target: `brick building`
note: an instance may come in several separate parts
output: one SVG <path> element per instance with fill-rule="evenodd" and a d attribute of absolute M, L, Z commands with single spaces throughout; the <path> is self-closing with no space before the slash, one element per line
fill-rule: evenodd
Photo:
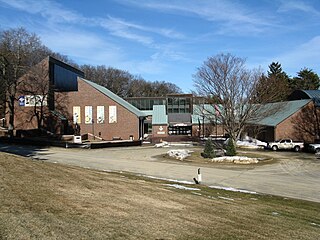
<path fill-rule="evenodd" d="M 14 125 L 16 130 L 21 130 L 40 129 L 47 132 L 60 135 L 67 134 L 72 134 L 80 128 L 80 134 L 105 140 L 123 139 L 124 140 L 139 140 L 143 135 L 143 123 L 145 118 L 145 114 L 118 96 L 107 89 L 84 78 L 83 72 L 51 57 L 48 57 L 40 63 L 20 80 L 17 96 L 19 100 L 16 102 L 15 111 L 15 121 Z"/>
<path fill-rule="evenodd" d="M 40 129 L 56 135 L 73 134 L 80 129 L 81 135 L 106 140 L 122 139 L 126 140 L 141 139 L 147 132 L 153 141 L 174 139 L 174 141 L 208 136 L 223 136 L 226 132 L 219 116 L 223 111 L 222 107 L 218 105 L 207 104 L 203 98 L 196 97 L 191 94 L 170 94 L 165 97 L 147 98 L 131 98 L 126 101 L 102 86 L 85 79 L 83 72 L 50 56 L 40 63 L 26 75 L 20 79 L 15 108 L 15 120 L 14 125 L 16 130 Z M 271 141 L 283 138 L 291 138 L 295 140 L 303 140 L 307 142 L 312 142 L 319 138 L 319 118 L 320 94 L 318 89 L 311 91 L 300 91 L 293 93 L 291 101 L 264 105 L 272 109 L 280 109 L 272 114 L 254 122 L 249 123 L 246 134 L 264 141 Z"/>

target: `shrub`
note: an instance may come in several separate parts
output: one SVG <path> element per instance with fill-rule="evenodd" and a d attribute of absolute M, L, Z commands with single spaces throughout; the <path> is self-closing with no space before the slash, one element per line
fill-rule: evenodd
<path fill-rule="evenodd" d="M 215 150 L 212 142 L 211 139 L 208 139 L 205 144 L 204 151 L 201 155 L 202 157 L 207 158 L 214 158 L 215 156 Z"/>
<path fill-rule="evenodd" d="M 236 154 L 236 150 L 235 145 L 233 139 L 229 138 L 227 143 L 226 150 L 226 155 L 229 156 L 235 156 Z"/>

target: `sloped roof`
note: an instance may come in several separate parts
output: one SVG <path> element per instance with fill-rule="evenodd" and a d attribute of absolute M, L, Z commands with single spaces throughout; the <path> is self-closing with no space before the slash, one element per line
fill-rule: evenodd
<path fill-rule="evenodd" d="M 289 100 L 295 100 L 308 99 L 312 99 L 317 107 L 320 107 L 320 90 L 296 90 L 289 96 Z"/>
<path fill-rule="evenodd" d="M 298 111 L 312 100 L 310 99 L 306 99 L 302 100 L 299 100 L 283 102 L 272 103 L 266 104 L 260 107 L 259 106 L 260 117 L 258 113 L 256 119 L 249 122 L 249 123 L 267 126 L 276 126 L 289 117 Z M 218 114 L 214 106 L 212 105 L 206 104 L 202 106 L 198 105 L 194 105 L 193 108 L 194 109 L 192 117 L 192 124 L 196 124 L 203 123 L 209 123 L 215 120 L 215 114 Z M 218 108 L 221 112 L 222 107 L 221 105 L 217 105 Z M 216 121 L 220 122 L 219 116 Z M 269 112 L 271 114 L 265 115 Z M 266 117 L 261 116 L 266 115 Z"/>
<path fill-rule="evenodd" d="M 320 98 L 320 90 L 295 90 L 289 97 L 290 100 L 294 100 L 309 99 Z"/>
<path fill-rule="evenodd" d="M 153 106 L 152 123 L 153 125 L 160 124 L 168 124 L 168 117 L 166 113 L 166 106 L 164 105 L 155 105 Z"/>
<path fill-rule="evenodd" d="M 298 111 L 306 105 L 313 100 L 307 99 L 303 100 L 299 100 L 283 102 L 271 103 L 267 104 L 262 107 L 261 112 L 263 112 L 267 109 L 277 109 L 274 113 L 255 122 L 251 122 L 251 123 L 260 125 L 269 126 L 276 126 L 289 117 Z"/>
<path fill-rule="evenodd" d="M 106 88 L 88 80 L 84 79 L 79 77 L 79 79 L 85 82 L 100 92 L 128 110 L 129 111 L 136 115 L 138 117 L 144 117 L 147 115 L 141 111 L 123 99 Z"/>

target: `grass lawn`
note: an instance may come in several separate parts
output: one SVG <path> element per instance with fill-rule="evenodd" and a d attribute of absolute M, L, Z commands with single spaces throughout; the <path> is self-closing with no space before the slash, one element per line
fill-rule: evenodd
<path fill-rule="evenodd" d="M 191 189 L 179 189 L 183 184 L 175 184 L 158 180 L 148 179 L 125 173 L 108 173 L 34 160 L 0 152 L 0 239 L 291 239 L 319 239 L 320 233 L 320 204 L 316 203 L 265 195 L 249 194 L 213 189 L 198 185 L 183 185 Z"/>

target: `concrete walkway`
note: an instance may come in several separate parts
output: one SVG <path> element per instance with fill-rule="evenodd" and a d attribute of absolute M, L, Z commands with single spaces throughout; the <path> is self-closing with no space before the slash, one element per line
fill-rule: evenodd
<path fill-rule="evenodd" d="M 314 154 L 286 152 L 268 152 L 281 160 L 271 164 L 252 166 L 225 166 L 210 164 L 195 165 L 177 161 L 169 161 L 156 157 L 167 152 L 170 148 L 136 147 L 98 149 L 94 150 L 78 149 L 50 148 L 38 148 L 27 146 L 13 146 L 0 144 L 0 151 L 5 151 L 31 157 L 36 159 L 94 169 L 110 171 L 125 171 L 144 175 L 170 179 L 181 180 L 192 182 L 192 179 L 197 176 L 197 170 L 200 166 L 204 185 L 217 186 L 238 188 L 257 192 L 320 202 L 320 160 L 315 159 Z"/>

